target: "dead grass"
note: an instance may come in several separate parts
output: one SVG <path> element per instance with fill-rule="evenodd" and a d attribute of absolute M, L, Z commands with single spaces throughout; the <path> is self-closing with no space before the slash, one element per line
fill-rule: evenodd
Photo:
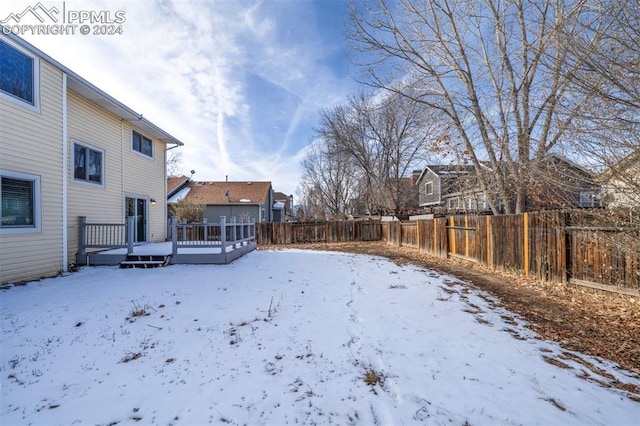
<path fill-rule="evenodd" d="M 382 385 L 384 383 L 384 379 L 382 375 L 375 371 L 375 370 L 372 369 L 367 371 L 366 372 L 363 377 L 363 379 L 366 384 L 370 386 Z"/>
<path fill-rule="evenodd" d="M 120 363 L 127 363 L 131 361 L 135 360 L 141 357 L 142 355 L 142 353 L 138 352 L 129 352 L 128 354 L 123 357 L 120 361 Z"/>

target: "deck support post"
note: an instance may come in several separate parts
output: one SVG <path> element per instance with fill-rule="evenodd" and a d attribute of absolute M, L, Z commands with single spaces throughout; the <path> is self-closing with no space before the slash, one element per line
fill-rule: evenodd
<path fill-rule="evenodd" d="M 86 216 L 79 216 L 79 222 L 78 245 L 79 255 L 83 257 L 85 256 L 86 252 L 85 246 L 86 228 L 86 220 L 87 220 Z"/>
<path fill-rule="evenodd" d="M 178 239 L 177 230 L 177 224 L 178 220 L 176 216 L 172 216 L 171 219 L 171 225 L 172 247 L 172 254 L 174 257 L 177 253 L 177 243 Z"/>
<path fill-rule="evenodd" d="M 227 228 L 226 221 L 226 217 L 221 215 L 220 220 L 220 224 L 221 244 L 221 252 L 226 255 L 226 232 Z"/>
<path fill-rule="evenodd" d="M 129 255 L 133 253 L 134 240 L 135 224 L 135 217 L 133 216 L 128 216 L 127 219 L 127 255 Z"/>

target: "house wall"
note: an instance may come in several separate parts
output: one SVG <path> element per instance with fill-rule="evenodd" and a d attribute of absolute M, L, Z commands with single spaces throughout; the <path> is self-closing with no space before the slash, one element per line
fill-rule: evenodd
<path fill-rule="evenodd" d="M 63 154 L 62 137 L 62 73 L 46 61 L 40 60 L 40 110 L 37 112 L 0 98 L 0 140 L 2 147 L 0 154 L 0 169 L 40 176 L 41 222 L 40 232 L 30 233 L 10 234 L 0 233 L 0 282 L 4 283 L 25 280 L 54 275 L 63 270 L 62 249 L 63 245 L 62 214 L 62 186 L 63 180 L 61 163 Z"/>
<path fill-rule="evenodd" d="M 125 196 L 147 199 L 147 241 L 152 242 L 164 241 L 166 237 L 165 168 L 165 144 L 137 129 L 135 130 L 153 140 L 153 159 L 132 150 L 132 125 L 76 93 L 69 91 L 68 97 L 69 175 L 68 198 L 68 220 L 69 254 L 71 260 L 78 250 L 78 216 L 87 216 L 87 223 L 125 223 Z M 103 185 L 95 185 L 75 180 L 73 174 L 74 141 L 78 141 L 103 151 L 104 160 Z M 151 199 L 157 200 L 155 206 L 150 203 Z"/>
<path fill-rule="evenodd" d="M 611 179 L 606 185 L 606 193 L 607 207 L 614 208 L 623 208 L 640 207 L 640 194 L 638 194 L 638 189 L 640 186 L 640 166 L 635 173 L 635 179 L 628 175 L 626 179 Z M 636 182 L 631 182 L 633 180 Z"/>
<path fill-rule="evenodd" d="M 70 259 L 74 259 L 78 248 L 78 216 L 86 216 L 89 223 L 124 223 L 124 201 L 122 193 L 122 185 L 123 173 L 121 154 L 121 122 L 119 117 L 107 112 L 88 100 L 69 90 L 68 95 L 68 163 L 69 167 L 68 174 L 69 178 L 68 189 L 68 247 Z M 103 150 L 104 165 L 103 176 L 104 185 L 100 186 L 74 180 L 74 141 L 78 141 L 97 149 Z"/>
<path fill-rule="evenodd" d="M 122 145 L 123 152 L 124 190 L 125 194 L 132 194 L 148 200 L 155 199 L 156 205 L 148 203 L 148 217 L 147 238 L 148 242 L 158 242 L 166 240 L 166 177 L 165 172 L 166 156 L 165 143 L 155 140 L 149 135 L 128 123 L 123 122 Z M 153 158 L 148 157 L 133 150 L 131 137 L 133 129 L 153 140 Z"/>
<path fill-rule="evenodd" d="M 272 207 L 274 202 L 273 199 L 273 191 L 270 186 L 265 202 L 260 206 L 263 212 L 262 217 L 262 222 L 273 222 L 273 211 Z M 258 221 L 256 218 L 256 222 Z"/>
<path fill-rule="evenodd" d="M 419 194 L 418 192 L 419 204 L 421 207 L 439 205 L 441 202 L 441 189 L 440 178 L 436 174 L 429 170 L 427 170 L 423 175 L 421 180 L 418 182 L 418 186 Z M 426 182 L 431 182 L 433 186 L 433 194 L 427 194 L 426 189 Z"/>
<path fill-rule="evenodd" d="M 208 205 L 206 206 L 204 215 L 210 223 L 218 223 L 221 216 L 225 216 L 228 223 L 232 217 L 235 217 L 238 222 L 242 217 L 254 219 L 256 223 L 259 221 L 259 206 L 255 204 L 248 204 L 246 205 Z"/>

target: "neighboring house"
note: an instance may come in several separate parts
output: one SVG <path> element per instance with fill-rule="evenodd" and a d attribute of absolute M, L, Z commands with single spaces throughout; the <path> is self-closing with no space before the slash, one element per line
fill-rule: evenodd
<path fill-rule="evenodd" d="M 527 204 L 527 211 L 533 211 L 547 209 L 572 208 L 597 208 L 602 206 L 602 187 L 596 180 L 595 175 L 581 166 L 557 154 L 551 154 L 545 158 L 538 170 L 534 172 L 533 181 L 529 190 L 530 198 Z"/>
<path fill-rule="evenodd" d="M 78 250 L 78 225 L 80 216 L 86 216 L 88 223 L 125 223 L 125 216 L 136 216 L 135 239 L 138 243 L 164 241 L 166 237 L 166 180 L 165 164 L 167 148 L 183 145 L 180 141 L 126 106 L 20 38 L 2 34 L 0 38 L 0 165 L 2 222 L 0 228 L 0 279 L 2 283 L 27 280 L 67 271 L 69 264 L 73 264 Z"/>
<path fill-rule="evenodd" d="M 181 199 L 181 197 L 177 194 L 189 184 L 190 178 L 183 176 L 168 176 L 167 179 L 167 200 L 174 198 Z M 188 193 L 188 190 L 184 191 Z"/>
<path fill-rule="evenodd" d="M 473 166 L 465 165 L 427 165 L 415 182 L 418 189 L 418 202 L 420 207 L 432 213 L 457 212 L 483 212 L 489 210 L 489 206 L 484 195 L 478 185 Z"/>
<path fill-rule="evenodd" d="M 288 196 L 281 192 L 273 192 L 273 222 L 285 222 L 295 220 L 295 217 L 293 213 L 293 195 Z"/>
<path fill-rule="evenodd" d="M 178 180 L 173 179 L 166 184 L 172 186 L 173 196 L 167 199 L 168 206 L 183 201 L 195 205 L 200 205 L 204 207 L 203 216 L 210 222 L 219 222 L 221 216 L 225 216 L 228 222 L 234 216 L 238 221 L 242 218 L 255 220 L 257 222 L 273 222 L 273 206 L 274 200 L 271 182 L 191 181 L 177 185 Z"/>
<path fill-rule="evenodd" d="M 582 167 L 558 155 L 552 154 L 547 157 L 533 173 L 526 210 L 530 211 L 565 208 L 589 208 L 601 206 L 601 195 L 600 185 L 596 183 L 593 174 Z M 473 166 L 465 165 L 431 165 L 425 167 L 417 182 L 420 206 L 432 213 L 460 213 L 465 212 L 486 213 L 490 212 L 490 206 L 485 195 L 481 189 Z M 485 163 L 481 165 L 488 174 L 493 173 Z M 508 201 L 498 199 L 499 209 Z M 511 201 L 516 197 L 513 193 Z"/>
<path fill-rule="evenodd" d="M 639 149 L 615 164 L 597 177 L 597 180 L 605 186 L 605 198 L 607 207 L 614 208 L 636 208 L 640 207 L 640 149 Z"/>

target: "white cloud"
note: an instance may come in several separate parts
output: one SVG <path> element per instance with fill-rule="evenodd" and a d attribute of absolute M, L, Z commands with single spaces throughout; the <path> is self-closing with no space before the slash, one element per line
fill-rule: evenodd
<path fill-rule="evenodd" d="M 322 44 L 312 3 L 305 1 L 191 1 L 169 0 L 125 2 L 92 0 L 65 2 L 66 9 L 125 11 L 124 34 L 117 36 L 24 36 L 27 40 L 86 79 L 143 115 L 184 142 L 183 165 L 185 170 L 195 169 L 200 180 L 222 180 L 226 174 L 232 179 L 271 180 L 277 190 L 293 194 L 298 178 L 297 152 L 307 144 L 318 109 L 331 106 L 346 96 L 348 78 L 337 75 L 323 59 L 336 49 Z M 33 3 L 18 1 L 0 8 L 1 16 Z M 42 2 L 49 7 L 63 2 Z"/>

